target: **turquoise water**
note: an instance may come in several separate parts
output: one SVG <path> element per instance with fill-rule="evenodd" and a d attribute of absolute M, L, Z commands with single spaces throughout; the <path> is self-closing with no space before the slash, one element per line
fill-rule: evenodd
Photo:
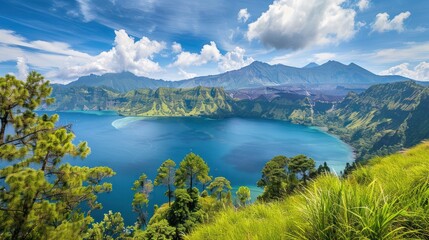
<path fill-rule="evenodd" d="M 118 174 L 109 180 L 113 185 L 113 192 L 99 196 L 99 200 L 104 206 L 103 210 L 98 210 L 94 212 L 96 220 L 100 220 L 103 213 L 112 210 L 121 212 L 127 224 L 132 224 L 135 220 L 135 216 L 131 210 L 132 193 L 130 189 L 134 180 L 138 178 L 140 174 L 145 173 L 153 180 L 156 175 L 156 170 L 164 160 L 171 158 L 178 164 L 186 154 L 192 151 L 202 157 L 208 164 L 210 168 L 210 174 L 214 177 L 223 176 L 230 180 L 235 189 L 239 186 L 244 185 L 251 187 L 254 200 L 261 190 L 254 185 L 260 176 L 260 171 L 265 163 L 274 156 L 279 155 L 294 156 L 298 154 L 305 154 L 316 160 L 318 165 L 326 161 L 337 173 L 344 168 L 345 163 L 353 161 L 353 155 L 350 147 L 335 137 L 327 134 L 315 128 L 311 128 L 279 121 L 256 119 L 244 119 L 236 118 L 216 120 L 197 118 L 126 118 L 119 116 L 112 112 L 60 112 L 60 124 L 73 124 L 73 131 L 76 135 L 76 142 L 87 141 L 92 151 L 89 157 L 83 161 L 79 159 L 68 159 L 72 164 L 92 166 L 106 165 L 112 168 Z M 161 187 L 155 187 L 150 197 L 150 215 L 154 204 L 161 204 L 167 201 L 164 195 L 165 189 Z"/>

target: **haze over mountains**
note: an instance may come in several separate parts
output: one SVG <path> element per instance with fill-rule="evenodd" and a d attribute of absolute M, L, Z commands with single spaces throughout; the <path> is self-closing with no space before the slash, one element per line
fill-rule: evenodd
<path fill-rule="evenodd" d="M 379 76 L 353 63 L 346 65 L 336 61 L 329 61 L 321 65 L 315 63 L 311 63 L 301 68 L 292 67 L 279 64 L 274 65 L 270 65 L 266 63 L 256 61 L 251 64 L 240 69 L 231 71 L 216 75 L 203 76 L 185 80 L 177 81 L 173 81 L 157 80 L 149 78 L 136 76 L 130 72 L 116 73 L 110 73 L 99 76 L 95 75 L 84 76 L 75 81 L 66 85 L 71 87 L 82 86 L 104 86 L 120 92 L 143 88 L 155 89 L 160 87 L 181 88 L 189 88 L 198 86 L 213 87 L 222 87 L 228 90 L 232 90 L 273 86 L 291 86 L 309 88 L 324 88 L 331 89 L 339 87 L 356 88 L 366 88 L 375 84 L 393 82 L 411 80 L 401 76 Z"/>

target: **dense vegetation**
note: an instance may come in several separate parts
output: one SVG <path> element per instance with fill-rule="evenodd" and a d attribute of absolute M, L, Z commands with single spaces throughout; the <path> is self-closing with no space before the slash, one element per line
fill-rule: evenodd
<path fill-rule="evenodd" d="M 429 239 L 429 143 L 425 142 L 407 151 L 382 158 L 378 157 L 373 159 L 365 166 L 356 170 L 344 180 L 329 174 L 317 178 L 305 189 L 282 200 L 269 203 L 255 204 L 239 210 L 227 209 L 217 214 L 214 221 L 200 226 L 185 239 L 355 239 Z"/>

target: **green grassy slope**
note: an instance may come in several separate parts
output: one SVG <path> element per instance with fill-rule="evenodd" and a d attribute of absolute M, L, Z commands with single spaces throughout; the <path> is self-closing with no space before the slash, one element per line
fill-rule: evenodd
<path fill-rule="evenodd" d="M 378 157 L 369 161 L 368 165 L 355 171 L 345 181 L 333 176 L 323 176 L 316 179 L 304 192 L 293 195 L 280 202 L 265 204 L 255 204 L 239 210 L 229 209 L 219 213 L 215 218 L 214 222 L 200 226 L 185 239 L 334 239 L 425 239 L 429 238 L 429 142 L 425 142 L 409 150 L 382 158 Z"/>

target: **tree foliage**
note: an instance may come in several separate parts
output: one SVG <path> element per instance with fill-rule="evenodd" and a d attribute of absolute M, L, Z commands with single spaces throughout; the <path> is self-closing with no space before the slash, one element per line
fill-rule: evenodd
<path fill-rule="evenodd" d="M 187 186 L 190 192 L 195 185 L 199 182 L 204 185 L 210 181 L 211 181 L 211 177 L 209 175 L 209 167 L 201 157 L 193 153 L 188 153 L 185 157 L 181 162 L 179 167 L 176 172 L 176 178 L 175 183 L 177 187 L 183 187 Z"/>
<path fill-rule="evenodd" d="M 250 202 L 251 198 L 251 193 L 249 188 L 245 186 L 240 186 L 237 191 L 236 193 L 237 199 L 238 204 L 241 206 L 246 206 L 247 203 Z"/>
<path fill-rule="evenodd" d="M 139 229 L 144 226 L 146 226 L 148 220 L 147 217 L 147 209 L 149 201 L 149 195 L 152 191 L 153 189 L 153 185 L 151 180 L 147 178 L 147 174 L 142 174 L 139 178 L 139 179 L 135 181 L 132 188 L 131 189 L 135 192 L 132 203 L 132 208 L 135 213 L 137 213 L 137 217 L 136 228 Z"/>
<path fill-rule="evenodd" d="M 123 218 L 119 212 L 113 214 L 110 210 L 108 213 L 104 215 L 103 221 L 93 224 L 91 229 L 89 229 L 87 234 L 86 239 L 93 239 L 112 240 L 116 239 L 120 240 L 122 239 L 126 239 L 126 231 Z"/>
<path fill-rule="evenodd" d="M 202 216 L 201 207 L 199 203 L 199 196 L 198 189 L 194 188 L 189 192 L 185 189 L 175 189 L 175 200 L 171 206 L 167 215 L 167 218 L 169 225 L 175 228 L 175 235 L 174 239 L 182 239 L 183 235 L 190 232 L 194 226 L 198 223 L 202 222 Z"/>
<path fill-rule="evenodd" d="M 227 194 L 232 188 L 230 184 L 230 181 L 228 180 L 224 177 L 216 177 L 214 181 L 210 183 L 210 185 L 206 188 L 211 191 L 212 195 L 216 197 L 219 201 L 226 197 Z"/>
<path fill-rule="evenodd" d="M 9 162 L 0 170 L 0 239 L 77 239 L 82 237 L 88 226 L 93 220 L 91 216 L 92 210 L 101 208 L 101 204 L 97 203 L 97 194 L 111 191 L 111 184 L 103 182 L 104 178 L 115 175 L 112 169 L 105 167 L 96 167 L 92 168 L 75 166 L 62 162 L 62 158 L 66 156 L 85 158 L 90 152 L 86 142 L 82 142 L 77 145 L 73 144 L 74 134 L 70 131 L 70 127 L 57 127 L 58 115 L 49 116 L 45 115 L 39 116 L 33 111 L 41 104 L 50 104 L 54 100 L 49 97 L 51 90 L 49 83 L 41 75 L 35 72 L 31 72 L 26 81 L 21 81 L 9 75 L 0 78 L 0 119 L 1 123 L 0 134 L 0 160 Z M 81 209 L 84 205 L 86 213 Z"/>
<path fill-rule="evenodd" d="M 289 191 L 292 187 L 291 175 L 288 167 L 289 159 L 284 156 L 277 156 L 272 159 L 266 163 L 262 171 L 262 177 L 257 183 L 257 187 L 263 187 L 264 191 L 262 195 L 257 198 L 266 201 L 273 200 L 277 200 L 283 198 Z"/>
<path fill-rule="evenodd" d="M 289 165 L 289 169 L 295 174 L 300 173 L 303 181 L 304 185 L 306 185 L 311 172 L 316 170 L 315 169 L 315 162 L 313 159 L 301 154 L 294 157 L 290 159 Z"/>
<path fill-rule="evenodd" d="M 173 190 L 173 186 L 175 179 L 175 170 L 176 164 L 173 160 L 169 159 L 162 163 L 160 167 L 157 171 L 158 173 L 155 179 L 154 184 L 156 186 L 163 185 L 167 187 L 167 192 L 166 190 L 165 194 L 168 198 L 169 207 L 171 204 L 171 199 L 173 196 L 174 191 Z"/>

